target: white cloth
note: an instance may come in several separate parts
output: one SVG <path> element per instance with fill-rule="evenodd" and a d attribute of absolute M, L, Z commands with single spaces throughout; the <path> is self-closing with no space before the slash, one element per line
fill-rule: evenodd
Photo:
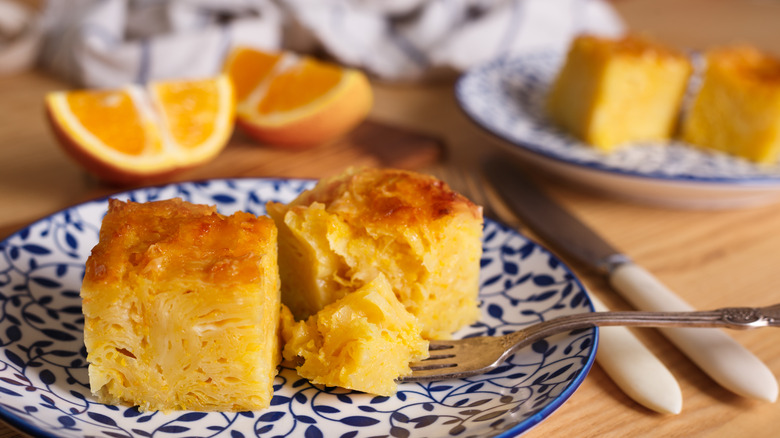
<path fill-rule="evenodd" d="M 5 0 L 0 0 L 0 75 L 13 74 L 28 69 L 34 65 L 41 43 L 43 32 L 33 10 L 24 4 Z"/>
<path fill-rule="evenodd" d="M 363 69 L 373 75 L 388 80 L 410 80 L 419 78 L 441 69 L 461 71 L 494 58 L 541 50 L 564 50 L 573 36 L 583 32 L 614 36 L 623 32 L 623 23 L 605 0 L 68 0 L 50 0 L 42 18 L 47 33 L 40 60 L 46 68 L 82 86 L 107 87 L 155 79 L 199 77 L 211 75 L 219 71 L 229 50 L 236 45 L 248 45 L 268 50 L 279 49 L 326 54 L 341 63 Z"/>

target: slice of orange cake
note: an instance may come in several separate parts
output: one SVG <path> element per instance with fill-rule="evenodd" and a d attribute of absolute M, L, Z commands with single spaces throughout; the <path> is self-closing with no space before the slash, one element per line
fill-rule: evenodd
<path fill-rule="evenodd" d="M 482 209 L 434 177 L 413 172 L 391 169 L 349 170 L 332 178 L 322 180 L 312 189 L 303 193 L 287 205 L 271 202 L 266 205 L 279 230 L 279 260 L 282 283 L 282 300 L 298 319 L 305 319 L 331 303 L 371 282 L 380 274 L 385 275 L 398 300 L 421 322 L 425 339 L 445 338 L 478 318 L 479 261 L 481 257 Z"/>
<path fill-rule="evenodd" d="M 720 151 L 747 159 L 757 163 L 776 164 L 780 155 L 780 58 L 750 46 L 729 46 L 709 50 L 706 55 L 707 66 L 701 87 L 690 110 L 686 115 L 683 125 L 683 139 L 691 144 Z"/>
<path fill-rule="evenodd" d="M 278 336 L 280 300 L 277 254 L 277 231 L 272 219 L 239 212 L 229 217 L 217 213 L 214 207 L 192 204 L 176 199 L 139 204 L 110 199 L 108 211 L 102 222 L 99 241 L 88 260 L 81 291 L 85 321 L 84 337 L 88 354 L 90 387 L 93 393 L 104 403 L 137 405 L 143 410 L 169 410 L 234 411 L 260 409 L 269 406 L 281 351 Z"/>
<path fill-rule="evenodd" d="M 693 67 L 686 56 L 662 44 L 632 35 L 617 39 L 611 39 L 582 34 L 573 40 L 564 64 L 551 89 L 548 101 L 548 113 L 554 122 L 579 139 L 605 152 L 611 152 L 625 143 L 648 141 L 668 141 L 674 133 L 683 97 Z"/>

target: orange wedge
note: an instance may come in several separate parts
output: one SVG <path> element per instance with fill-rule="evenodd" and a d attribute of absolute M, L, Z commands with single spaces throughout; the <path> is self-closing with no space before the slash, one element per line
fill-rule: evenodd
<path fill-rule="evenodd" d="M 232 132 L 235 112 L 235 93 L 230 79 L 224 75 L 206 79 L 154 82 L 145 87 L 132 84 L 116 90 L 87 90 L 54 92 L 46 95 L 46 109 L 49 120 L 64 149 L 80 164 L 99 178 L 110 183 L 127 184 L 160 179 L 181 170 L 202 164 L 214 158 L 226 145 Z"/>
<path fill-rule="evenodd" d="M 226 62 L 224 70 L 231 78 L 236 89 L 237 99 L 237 124 L 259 142 L 272 145 L 305 148 L 324 143 L 344 135 L 367 117 L 373 102 L 373 95 L 368 79 L 361 71 L 344 67 L 288 52 L 274 53 L 239 46 L 232 51 Z"/>

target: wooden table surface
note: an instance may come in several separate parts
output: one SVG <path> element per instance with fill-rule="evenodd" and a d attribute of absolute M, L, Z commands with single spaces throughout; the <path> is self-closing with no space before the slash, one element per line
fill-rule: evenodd
<path fill-rule="evenodd" d="M 607 198 L 548 180 L 547 189 L 553 196 L 696 307 L 704 309 L 732 305 L 766 305 L 780 301 L 780 203 L 744 209 L 707 211 L 664 209 Z M 403 129 L 392 134 L 419 143 L 423 153 L 398 156 L 378 145 L 372 151 L 349 143 L 341 148 L 310 153 L 271 151 L 251 146 L 238 134 L 229 146 L 230 156 L 185 174 L 179 178 L 229 177 L 236 168 L 241 176 L 286 176 L 317 177 L 329 174 L 348 164 L 394 165 L 425 170 L 461 166 L 495 150 L 489 140 L 463 117 L 452 98 L 452 82 L 421 85 L 375 84 L 376 103 L 370 120 L 374 125 Z M 717 437 L 724 436 L 777 437 L 780 432 L 780 405 L 741 398 L 719 387 L 654 330 L 642 330 L 635 333 L 658 355 L 679 380 L 685 401 L 680 415 L 660 415 L 647 410 L 625 396 L 597 365 L 571 399 L 539 425 L 527 433 L 526 437 Z M 45 123 L 42 110 L 42 97 L 47 91 L 65 88 L 66 84 L 36 71 L 0 78 L 0 239 L 28 222 L 84 200 L 116 191 L 89 178 L 62 153 Z M 681 47 L 696 48 L 737 41 L 749 42 L 780 55 L 780 0 L 620 0 L 614 3 L 630 27 Z M 732 336 L 766 362 L 775 375 L 780 377 L 780 332 L 760 331 L 731 332 Z M 629 309 L 627 304 L 611 292 L 603 280 L 571 264 L 590 290 L 614 309 Z M 0 423 L 0 438 L 22 435 Z M 245 157 L 262 157 L 247 166 Z M 444 153 L 439 154 L 433 144 L 440 144 Z"/>

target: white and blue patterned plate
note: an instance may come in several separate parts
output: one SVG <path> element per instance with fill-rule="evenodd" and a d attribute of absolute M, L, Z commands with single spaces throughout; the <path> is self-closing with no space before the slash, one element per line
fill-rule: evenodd
<path fill-rule="evenodd" d="M 592 328 L 553 337 L 518 352 L 507 364 L 488 374 L 463 380 L 402 384 L 394 397 L 381 397 L 329 387 L 317 387 L 298 377 L 294 369 L 284 366 L 275 381 L 275 394 L 268 410 L 241 413 L 161 412 L 141 413 L 134 407 L 102 405 L 89 392 L 79 292 L 85 261 L 97 241 L 100 222 L 108 206 L 105 199 L 74 206 L 30 225 L 0 243 L 0 419 L 32 435 L 50 437 L 243 437 L 266 436 L 280 437 L 459 436 L 515 436 L 538 424 L 565 402 L 582 382 L 593 363 L 598 330 Z M 557 316 L 592 311 L 591 303 L 580 281 L 548 251 L 500 224 L 488 220 L 485 228 L 484 256 L 481 262 L 481 320 L 456 335 L 499 334 Z M 302 180 L 232 179 L 177 184 L 136 190 L 115 196 L 140 202 L 177 197 L 196 203 L 216 205 L 225 215 L 240 210 L 263 214 L 266 200 L 288 202 L 313 182 Z"/>
<path fill-rule="evenodd" d="M 711 152 L 676 140 L 666 144 L 649 143 L 628 145 L 607 155 L 572 137 L 556 127 L 545 115 L 545 101 L 548 91 L 565 58 L 559 53 L 544 52 L 512 58 L 500 59 L 473 69 L 461 76 L 455 87 L 456 99 L 467 116 L 498 140 L 499 144 L 520 158 L 555 175 L 613 195 L 666 206 L 697 208 L 724 208 L 752 205 L 780 200 L 780 164 L 764 166 L 721 153 Z"/>

